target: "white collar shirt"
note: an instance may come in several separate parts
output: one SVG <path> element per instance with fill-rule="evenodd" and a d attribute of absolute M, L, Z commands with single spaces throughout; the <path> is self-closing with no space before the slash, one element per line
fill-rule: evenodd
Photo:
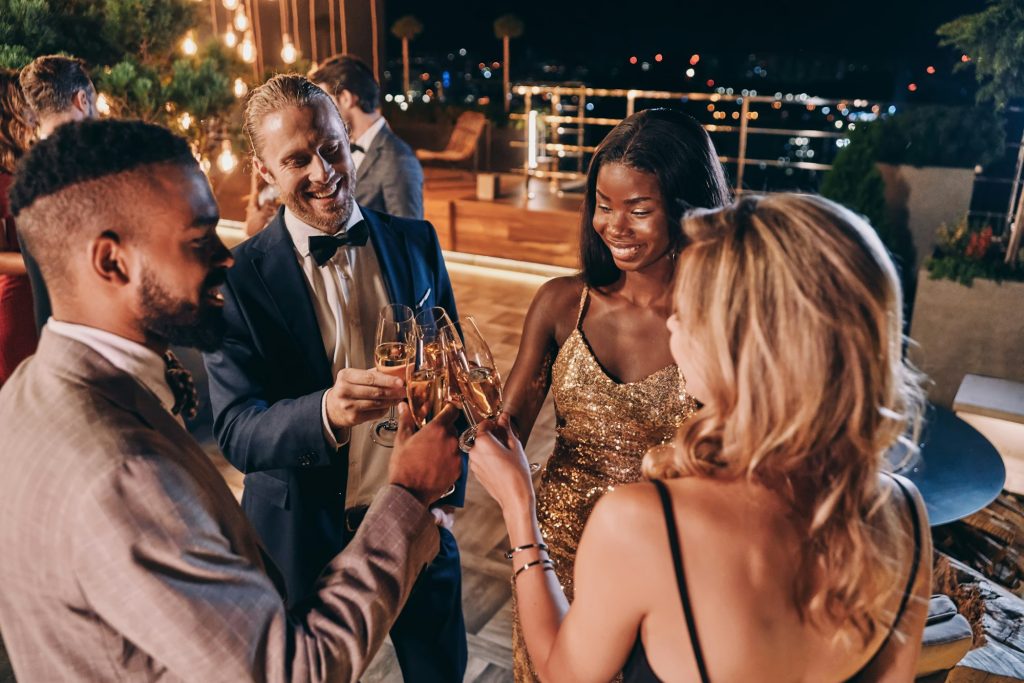
<path fill-rule="evenodd" d="M 164 359 L 158 354 L 144 345 L 104 330 L 89 326 L 59 321 L 51 317 L 44 327 L 54 333 L 86 345 L 101 356 L 113 366 L 129 375 L 156 397 L 162 407 L 171 412 L 175 402 L 174 394 L 166 379 L 166 365 Z M 174 415 L 180 424 L 185 424 L 179 415 Z"/>
<path fill-rule="evenodd" d="M 286 208 L 284 214 L 285 226 L 292 240 L 298 261 L 306 280 L 325 351 L 335 378 L 341 370 L 349 367 L 361 369 L 373 368 L 377 321 L 381 309 L 390 302 L 372 240 L 368 240 L 365 246 L 341 246 L 329 261 L 320 267 L 309 252 L 308 238 L 326 234 L 305 223 Z M 348 441 L 348 478 L 344 493 L 347 507 L 369 504 L 380 487 L 386 483 L 390 450 L 373 443 L 370 434 L 375 420 L 357 426 L 338 435 L 328 426 L 325 400 L 322 404 L 321 415 L 325 436 L 336 448 Z M 360 208 L 353 203 L 353 212 L 344 228 L 349 229 L 364 218 Z"/>
<path fill-rule="evenodd" d="M 352 153 L 353 161 L 357 171 L 360 166 L 378 133 L 383 128 L 386 123 L 385 117 L 381 116 L 365 131 L 353 142 L 360 147 L 362 151 L 356 151 Z"/>

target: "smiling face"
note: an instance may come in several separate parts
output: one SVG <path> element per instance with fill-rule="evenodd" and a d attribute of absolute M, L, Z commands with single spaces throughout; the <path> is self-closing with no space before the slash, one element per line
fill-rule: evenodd
<path fill-rule="evenodd" d="M 620 163 L 605 163 L 599 170 L 596 182 L 596 204 L 593 219 L 593 227 L 610 251 L 616 267 L 623 271 L 641 271 L 669 254 L 672 246 L 668 228 L 668 218 L 658 180 L 654 174 L 640 171 Z"/>
<path fill-rule="evenodd" d="M 355 171 L 346 130 L 335 106 L 326 98 L 320 97 L 303 107 L 288 106 L 268 114 L 259 122 L 260 146 L 257 168 L 266 181 L 278 188 L 283 202 L 289 210 L 306 223 L 328 234 L 334 234 L 344 227 L 352 212 L 355 183 Z"/>

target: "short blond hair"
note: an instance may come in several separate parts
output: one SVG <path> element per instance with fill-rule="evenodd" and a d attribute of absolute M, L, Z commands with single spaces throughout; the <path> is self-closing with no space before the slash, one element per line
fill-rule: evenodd
<path fill-rule="evenodd" d="M 250 140 L 255 156 L 261 159 L 262 141 L 259 131 L 260 124 L 267 115 L 289 107 L 309 107 L 321 98 L 335 107 L 333 100 L 328 94 L 305 77 L 298 74 L 279 74 L 253 90 L 247 99 L 244 117 L 244 129 Z"/>
<path fill-rule="evenodd" d="M 879 474 L 887 467 L 886 454 L 917 420 L 921 404 L 920 377 L 903 359 L 902 295 L 898 273 L 879 237 L 863 218 L 828 200 L 811 195 L 781 194 L 744 197 L 728 208 L 695 211 L 684 219 L 684 233 L 691 243 L 679 256 L 674 306 L 682 327 L 706 353 L 707 407 L 682 425 L 675 448 L 650 452 L 644 463 L 648 477 L 699 476 L 722 479 L 747 479 L 770 488 L 789 504 L 807 534 L 793 592 L 798 613 L 820 628 L 836 629 L 837 638 L 858 634 L 866 641 L 893 622 L 892 596 L 903 589 L 900 562 L 915 544 L 906 536 L 905 507 L 886 504 L 891 488 L 880 485 Z"/>

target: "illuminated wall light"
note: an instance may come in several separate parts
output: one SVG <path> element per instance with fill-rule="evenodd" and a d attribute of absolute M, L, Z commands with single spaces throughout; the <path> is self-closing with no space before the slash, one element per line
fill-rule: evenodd
<path fill-rule="evenodd" d="M 538 164 L 537 146 L 538 134 L 538 112 L 535 110 L 531 110 L 528 115 L 528 152 L 527 165 L 529 169 L 536 169 Z"/>
<path fill-rule="evenodd" d="M 685 73 L 688 78 L 692 78 L 695 74 L 695 70 L 692 68 L 688 68 Z"/>
<path fill-rule="evenodd" d="M 227 10 L 232 11 L 236 9 L 240 4 L 240 0 L 223 0 L 222 4 Z"/>
<path fill-rule="evenodd" d="M 689 63 L 694 66 L 699 63 L 700 59 L 700 55 L 698 54 L 693 54 L 690 58 Z"/>
<path fill-rule="evenodd" d="M 243 61 L 250 64 L 254 62 L 256 57 L 256 52 L 252 34 L 251 31 L 246 33 L 242 42 L 239 46 L 239 52 Z"/>
<path fill-rule="evenodd" d="M 280 54 L 283 61 L 287 64 L 292 64 L 297 60 L 298 54 L 296 49 L 290 38 L 289 34 L 284 34 L 283 39 L 283 46 Z"/>
<path fill-rule="evenodd" d="M 181 128 L 186 131 L 190 128 L 193 122 L 193 119 L 189 112 L 183 112 L 178 118 L 178 123 Z"/>
<path fill-rule="evenodd" d="M 195 40 L 193 31 L 189 30 L 182 41 L 181 46 L 182 52 L 186 55 L 191 56 L 196 54 L 198 50 L 198 46 Z"/>
<path fill-rule="evenodd" d="M 239 7 L 235 13 L 233 23 L 235 28 L 240 32 L 246 32 L 250 27 L 250 22 L 243 8 Z"/>
<path fill-rule="evenodd" d="M 225 33 L 223 38 L 225 45 L 229 48 L 234 48 L 238 44 L 238 40 L 237 35 L 233 30 L 229 28 Z"/>
<path fill-rule="evenodd" d="M 217 156 L 217 166 L 223 173 L 228 173 L 235 169 L 238 164 L 238 159 L 231 147 L 231 142 L 228 140 L 222 140 L 222 152 Z"/>
<path fill-rule="evenodd" d="M 245 96 L 248 90 L 247 84 L 240 78 L 236 78 L 234 82 L 233 88 L 234 94 L 237 98 L 241 98 Z"/>
<path fill-rule="evenodd" d="M 97 98 L 96 103 L 97 112 L 102 116 L 108 116 L 111 112 L 111 107 L 109 99 L 104 93 L 100 93 Z"/>
<path fill-rule="evenodd" d="M 934 66 L 929 66 L 926 68 L 926 72 L 930 75 L 935 74 L 936 70 Z"/>

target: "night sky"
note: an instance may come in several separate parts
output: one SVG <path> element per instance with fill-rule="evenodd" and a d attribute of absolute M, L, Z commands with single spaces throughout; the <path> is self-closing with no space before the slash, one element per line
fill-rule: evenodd
<path fill-rule="evenodd" d="M 500 51 L 491 24 L 498 15 L 512 11 L 525 21 L 526 31 L 518 49 L 528 46 L 535 56 L 569 61 L 618 57 L 633 52 L 674 54 L 707 51 L 721 54 L 763 52 L 786 53 L 811 52 L 851 58 L 901 58 L 934 54 L 937 43 L 935 28 L 945 21 L 984 8 L 985 0 L 703 0 L 699 2 L 630 2 L 603 0 L 532 0 L 485 2 L 462 0 L 386 0 L 387 22 L 411 12 L 426 26 L 415 45 L 423 50 L 448 51 L 464 47 L 474 51 Z"/>

